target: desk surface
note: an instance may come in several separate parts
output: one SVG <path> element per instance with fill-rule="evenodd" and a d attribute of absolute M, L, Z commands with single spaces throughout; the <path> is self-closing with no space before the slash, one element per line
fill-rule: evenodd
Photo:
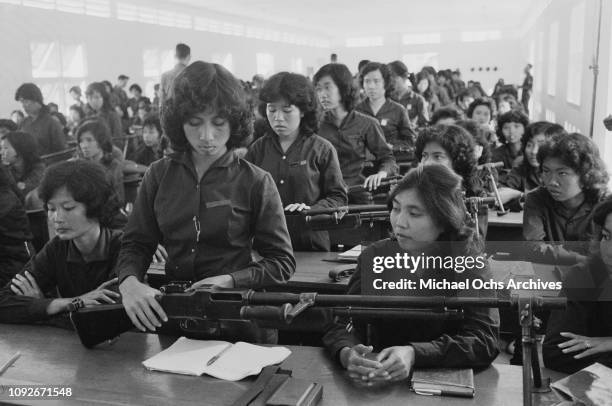
<path fill-rule="evenodd" d="M 205 376 L 196 377 L 149 371 L 141 365 L 142 361 L 172 344 L 175 338 L 150 334 L 125 333 L 112 345 L 89 350 L 81 346 L 74 332 L 44 326 L 0 325 L 2 332 L 0 343 L 0 354 L 7 358 L 18 350 L 22 356 L 0 378 L 0 385 L 19 384 L 63 385 L 70 386 L 74 394 L 69 400 L 45 401 L 34 402 L 30 400 L 26 404 L 60 405 L 112 404 L 147 405 L 230 405 L 246 391 L 254 378 L 250 378 L 237 382 L 223 381 Z M 475 374 L 476 394 L 474 399 L 427 397 L 411 393 L 405 383 L 375 390 L 356 387 L 349 382 L 344 373 L 325 353 L 322 348 L 290 346 L 292 353 L 282 366 L 292 370 L 295 377 L 321 383 L 324 387 L 322 405 L 420 405 L 520 405 L 522 401 L 522 383 L 521 367 L 497 364 L 485 370 Z M 536 395 L 536 405 L 552 405 L 556 400 L 555 396 L 551 393 L 544 395 Z M 556 380 L 563 375 L 546 370 L 546 375 Z M 0 401 L 6 401 L 6 397 L 0 393 Z"/>
<path fill-rule="evenodd" d="M 513 227 L 522 228 L 523 224 L 523 212 L 510 212 L 500 217 L 495 210 L 489 210 L 488 215 L 488 226 L 499 227 Z"/>

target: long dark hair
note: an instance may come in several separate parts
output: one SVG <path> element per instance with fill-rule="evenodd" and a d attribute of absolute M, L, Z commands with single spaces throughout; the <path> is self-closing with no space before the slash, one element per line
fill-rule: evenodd
<path fill-rule="evenodd" d="M 12 132 L 8 132 L 0 138 L 9 142 L 15 151 L 18 157 L 22 158 L 24 165 L 24 174 L 30 173 L 34 166 L 42 161 L 38 152 L 38 145 L 36 139 L 28 133 L 16 131 Z"/>

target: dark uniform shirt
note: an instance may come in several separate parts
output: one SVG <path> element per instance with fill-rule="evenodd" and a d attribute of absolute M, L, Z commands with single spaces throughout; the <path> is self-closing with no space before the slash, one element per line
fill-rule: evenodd
<path fill-rule="evenodd" d="M 510 188 L 521 191 L 525 193 L 535 189 L 541 185 L 541 180 L 539 174 L 539 169 L 532 166 L 528 163 L 525 162 L 523 157 L 519 157 L 510 171 L 502 184 Z"/>
<path fill-rule="evenodd" d="M 379 320 L 371 322 L 372 343 L 375 353 L 391 346 L 410 345 L 415 349 L 415 367 L 481 367 L 488 366 L 498 354 L 497 339 L 499 324 L 499 315 L 497 309 L 474 307 L 465 307 L 464 317 L 461 321 L 431 320 Z M 368 246 L 359 257 L 356 269 L 350 280 L 347 294 L 353 295 L 362 293 L 362 279 L 371 275 L 374 256 L 393 257 L 398 253 L 405 252 L 395 240 L 386 239 Z M 349 333 L 343 319 L 332 324 L 322 340 L 335 358 L 343 347 L 351 347 L 364 341 L 365 331 L 358 325 Z M 419 269 L 411 276 L 405 276 L 416 281 L 441 274 L 437 271 Z M 451 271 L 444 272 L 444 277 L 450 281 L 457 276 L 457 280 L 463 280 L 471 277 L 466 275 L 468 271 L 461 274 Z M 426 296 L 431 294 L 416 289 L 411 295 Z M 435 295 L 440 295 L 439 291 L 431 291 Z M 474 294 L 484 294 L 482 290 Z M 451 296 L 454 292 L 448 292 Z"/>
<path fill-rule="evenodd" d="M 65 150 L 67 147 L 65 136 L 61 124 L 57 121 L 49 114 L 47 109 L 44 106 L 40 111 L 39 115 L 34 119 L 33 117 L 26 117 L 21 124 L 19 130 L 31 134 L 37 141 L 39 155 L 45 155 Z"/>
<path fill-rule="evenodd" d="M 387 98 L 385 102 L 375 115 L 370 105 L 369 98 L 367 98 L 355 107 L 354 109 L 377 119 L 382 127 L 385 138 L 388 143 L 394 146 L 398 146 L 413 147 L 415 142 L 416 136 L 410 127 L 409 119 L 406 110 L 402 105 Z"/>
<path fill-rule="evenodd" d="M 162 157 L 158 150 L 150 147 L 143 144 L 139 148 L 135 153 L 134 158 L 134 162 L 143 165 L 148 166 Z"/>
<path fill-rule="evenodd" d="M 427 125 L 429 121 L 429 116 L 425 100 L 422 96 L 411 90 L 409 90 L 399 97 L 397 101 L 406 108 L 410 120 L 416 124 L 416 127 L 423 127 Z"/>
<path fill-rule="evenodd" d="M 86 260 L 82 256 L 72 240 L 61 240 L 57 236 L 47 243 L 43 248 L 21 271 L 22 276 L 27 271 L 33 276 L 42 292 L 47 292 L 57 287 L 60 297 L 70 298 L 82 295 L 95 289 L 100 285 L 116 276 L 114 270 L 120 247 L 121 231 L 101 228 L 100 238 Z M 46 309 L 53 298 L 46 298 L 38 299 L 14 294 L 11 290 L 10 283 L 0 290 L 0 322 L 26 323 L 47 318 Z"/>
<path fill-rule="evenodd" d="M 112 110 L 96 112 L 93 108 L 87 118 L 97 118 L 107 126 L 110 131 L 111 138 L 113 138 L 113 143 L 119 142 L 123 142 L 123 140 L 118 140 L 118 138 L 123 136 L 123 131 L 120 117 L 118 115 L 115 111 Z"/>
<path fill-rule="evenodd" d="M 595 227 L 592 221 L 592 212 L 595 205 L 586 200 L 576 209 L 569 210 L 560 202 L 554 200 L 545 188 L 541 187 L 527 194 L 524 208 L 523 225 L 523 232 L 527 245 L 528 253 L 532 261 L 551 262 L 557 262 L 563 264 L 571 264 L 576 262 L 576 254 L 586 255 L 588 251 L 588 242 L 595 231 Z M 539 252 L 542 245 L 550 248 L 548 252 L 544 253 Z"/>
<path fill-rule="evenodd" d="M 343 120 L 338 128 L 329 113 L 324 116 L 320 126 L 319 135 L 329 141 L 336 148 L 344 181 L 349 187 L 363 183 L 365 179 L 362 173 L 366 160 L 366 151 L 371 152 L 380 163 L 379 171 L 385 171 L 389 177 L 398 171 L 392 151 L 385 141 L 382 129 L 375 119 L 352 109 Z"/>
<path fill-rule="evenodd" d="M 30 172 L 25 172 L 22 167 L 13 164 L 9 167 L 14 179 L 18 183 L 24 183 L 24 188 L 20 189 L 24 198 L 30 191 L 31 191 L 38 187 L 42 179 L 45 169 L 45 165 L 41 162 L 36 162 L 29 171 Z"/>
<path fill-rule="evenodd" d="M 237 288 L 257 288 L 286 282 L 296 269 L 280 197 L 271 176 L 251 163 L 236 157 L 233 151 L 229 151 L 212 164 L 199 182 L 193 162 L 187 152 L 172 154 L 152 164 L 145 174 L 125 231 L 118 266 L 120 281 L 132 275 L 142 280 L 159 242 L 167 249 L 166 275 L 174 280 L 199 280 L 216 275 L 231 275 Z M 251 255 L 252 248 L 264 258 L 257 262 L 253 261 Z"/>
<path fill-rule="evenodd" d="M 336 152 L 331 143 L 315 134 L 309 136 L 299 135 L 284 153 L 276 134 L 268 134 L 253 143 L 244 158 L 253 163 L 271 174 L 277 186 L 283 206 L 295 203 L 305 203 L 313 209 L 336 207 L 346 205 L 348 200 Z M 330 247 L 329 234 L 325 231 L 316 231 L 305 229 L 302 220 L 293 216 L 287 216 L 287 222 L 294 250 L 321 250 L 328 251 Z"/>

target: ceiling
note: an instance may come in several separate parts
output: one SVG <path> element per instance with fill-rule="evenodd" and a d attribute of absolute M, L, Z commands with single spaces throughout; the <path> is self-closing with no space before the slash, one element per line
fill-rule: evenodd
<path fill-rule="evenodd" d="M 364 0 L 196 0 L 170 0 L 173 2 L 198 9 L 230 15 L 242 19 L 246 18 L 277 25 L 287 26 L 329 37 L 337 37 L 361 35 L 378 35 L 395 32 L 404 33 L 418 33 L 460 30 L 519 30 L 531 15 L 550 2 L 550 0 Z"/>

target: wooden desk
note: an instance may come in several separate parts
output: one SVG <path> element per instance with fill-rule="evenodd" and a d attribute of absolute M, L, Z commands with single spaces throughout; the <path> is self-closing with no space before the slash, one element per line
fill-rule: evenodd
<path fill-rule="evenodd" d="M 213 406 L 230 405 L 247 390 L 254 377 L 237 382 L 228 382 L 205 376 L 197 377 L 149 371 L 141 365 L 142 361 L 166 348 L 175 341 L 172 337 L 135 333 L 125 333 L 112 345 L 89 350 L 82 347 L 75 333 L 53 327 L 17 325 L 0 325 L 2 336 L 0 343 L 0 354 L 8 356 L 20 350 L 21 356 L 0 378 L 0 385 L 62 385 L 71 387 L 74 395 L 69 399 L 14 402 L 15 404 L 68 405 L 100 404 L 111 405 L 204 405 Z M 498 364 L 475 374 L 476 395 L 474 399 L 427 397 L 411 393 L 405 383 L 377 389 L 359 388 L 350 383 L 345 374 L 326 354 L 322 348 L 290 346 L 292 353 L 282 366 L 292 370 L 295 377 L 321 383 L 324 387 L 322 406 L 396 405 L 520 405 L 522 401 L 521 367 Z M 556 400 L 555 394 L 550 393 L 536 396 L 535 405 L 552 405 Z M 558 380 L 562 374 L 547 371 L 546 375 Z M 7 397 L 0 392 L 0 402 L 8 402 Z"/>

